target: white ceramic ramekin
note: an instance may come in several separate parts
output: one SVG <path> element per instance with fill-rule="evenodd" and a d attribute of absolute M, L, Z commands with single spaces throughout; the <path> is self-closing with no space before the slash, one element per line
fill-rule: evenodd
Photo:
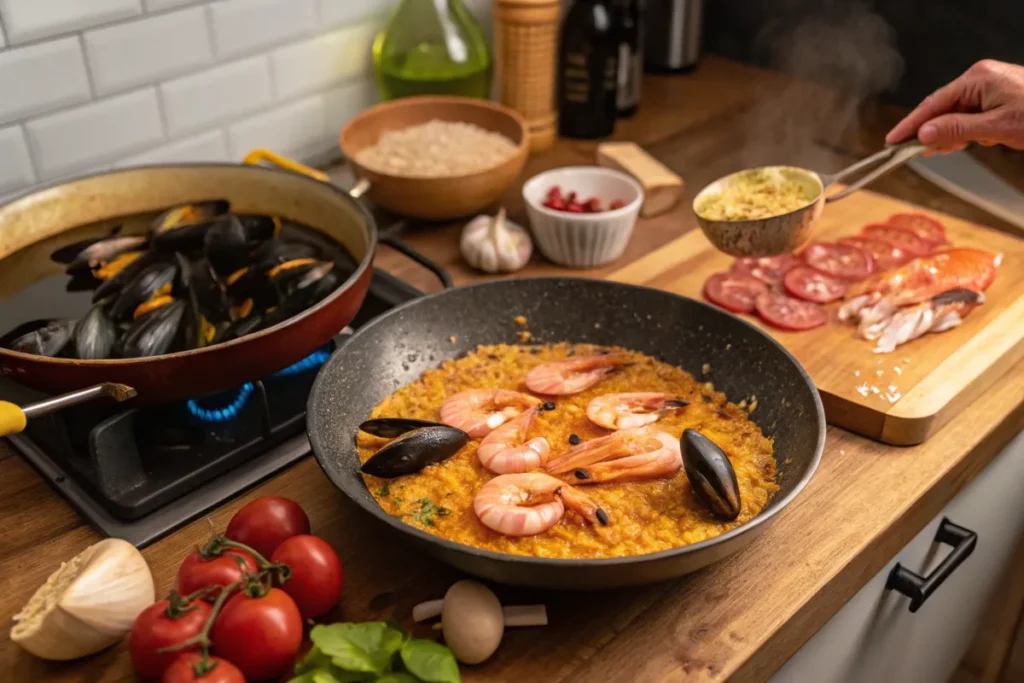
<path fill-rule="evenodd" d="M 630 239 L 644 199 L 643 189 L 633 178 L 622 172 L 598 166 L 580 166 L 554 169 L 535 176 L 524 185 L 523 195 L 536 244 L 545 256 L 556 263 L 575 268 L 592 268 L 607 264 L 621 256 Z M 547 208 L 543 204 L 550 189 L 559 185 L 564 196 L 575 191 L 581 202 L 596 196 L 606 206 L 616 199 L 625 202 L 625 207 L 593 214 L 568 213 Z"/>

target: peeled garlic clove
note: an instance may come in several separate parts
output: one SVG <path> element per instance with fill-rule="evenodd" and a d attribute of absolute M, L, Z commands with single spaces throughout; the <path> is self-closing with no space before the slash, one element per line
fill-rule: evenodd
<path fill-rule="evenodd" d="M 468 223 L 463 230 L 460 246 L 464 259 L 473 267 L 489 273 L 510 273 L 521 269 L 528 261 L 532 252 L 532 243 L 529 233 L 522 227 L 506 219 L 506 209 L 502 208 L 496 217 L 479 216 Z"/>
<path fill-rule="evenodd" d="M 89 547 L 56 570 L 36 592 L 15 618 L 10 639 L 39 658 L 54 660 L 69 660 L 89 655 L 113 644 L 129 632 L 137 615 L 156 600 L 152 575 L 146 561 L 134 546 L 122 539 L 107 539 Z"/>

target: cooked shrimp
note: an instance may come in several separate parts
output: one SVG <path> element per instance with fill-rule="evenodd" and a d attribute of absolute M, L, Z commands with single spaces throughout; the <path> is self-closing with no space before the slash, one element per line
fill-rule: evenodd
<path fill-rule="evenodd" d="M 574 483 L 579 485 L 618 481 L 634 481 L 673 477 L 683 465 L 679 440 L 663 431 L 648 427 L 621 430 L 607 436 L 585 442 L 571 449 L 565 454 L 549 462 L 544 468 L 549 474 L 558 475 L 573 472 Z"/>
<path fill-rule="evenodd" d="M 477 451 L 478 458 L 484 467 L 497 474 L 523 473 L 538 470 L 545 464 L 550 453 L 550 445 L 546 438 L 538 437 L 527 441 L 528 434 L 537 414 L 537 408 L 532 408 L 515 419 L 500 426 L 484 438 Z"/>
<path fill-rule="evenodd" d="M 508 421 L 517 417 L 527 410 L 541 404 L 540 399 L 521 392 L 499 389 L 489 390 L 469 390 L 452 395 L 443 402 L 440 409 L 441 422 L 462 430 L 472 438 L 481 438 L 486 436 L 494 429 Z"/>
<path fill-rule="evenodd" d="M 559 479 L 543 473 L 503 474 L 492 479 L 479 490 L 474 499 L 474 511 L 483 524 L 494 531 L 510 536 L 528 536 L 540 534 L 554 526 L 563 518 L 566 507 L 577 512 L 592 524 L 608 525 L 608 516 L 592 499 Z"/>
<path fill-rule="evenodd" d="M 654 423 L 669 412 L 687 406 L 688 402 L 668 394 L 653 392 L 604 394 L 590 401 L 587 408 L 587 417 L 596 424 L 607 429 L 617 430 L 641 427 Z"/>
<path fill-rule="evenodd" d="M 530 370 L 527 374 L 525 380 L 527 388 L 536 393 L 548 395 L 566 395 L 579 393 L 593 386 L 606 375 L 619 369 L 630 362 L 630 358 L 621 354 L 599 354 L 590 356 L 569 358 L 540 365 Z"/>

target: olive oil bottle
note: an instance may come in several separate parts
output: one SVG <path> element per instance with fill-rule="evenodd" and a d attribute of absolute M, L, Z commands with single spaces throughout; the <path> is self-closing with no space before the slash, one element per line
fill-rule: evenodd
<path fill-rule="evenodd" d="M 373 48 L 375 72 L 382 99 L 387 100 L 414 95 L 455 95 L 482 98 L 490 98 L 493 67 L 493 60 L 483 33 L 471 14 L 460 0 L 402 0 L 384 30 L 377 36 Z"/>
<path fill-rule="evenodd" d="M 575 0 L 567 15 L 562 28 L 559 61 L 559 130 L 562 137 L 592 139 L 610 136 L 614 131 L 617 114 L 617 95 L 619 32 L 613 25 L 610 0 Z"/>

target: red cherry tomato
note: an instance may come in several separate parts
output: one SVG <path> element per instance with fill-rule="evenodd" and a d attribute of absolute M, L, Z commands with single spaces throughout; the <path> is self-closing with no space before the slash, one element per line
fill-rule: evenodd
<path fill-rule="evenodd" d="M 196 677 L 195 665 L 203 660 L 199 653 L 188 653 L 183 655 L 179 655 L 164 673 L 161 679 L 161 683 L 246 683 L 246 679 L 240 670 L 230 662 L 218 657 L 211 656 L 207 659 L 214 667 L 200 677 Z"/>
<path fill-rule="evenodd" d="M 778 256 L 754 258 L 740 258 L 733 262 L 731 270 L 736 273 L 750 275 L 771 286 L 781 283 L 786 272 L 803 263 L 799 259 L 791 254 L 783 254 Z"/>
<path fill-rule="evenodd" d="M 141 679 L 157 679 L 173 661 L 184 653 L 196 648 L 171 652 L 158 652 L 158 650 L 182 643 L 195 636 L 201 631 L 211 611 L 211 606 L 200 600 L 182 605 L 176 616 L 169 616 L 175 613 L 169 600 L 161 600 L 148 607 L 137 616 L 133 624 L 129 639 L 129 648 L 133 665 Z"/>
<path fill-rule="evenodd" d="M 615 210 L 623 208 L 626 206 L 626 202 L 617 198 L 610 203 L 609 210 Z"/>
<path fill-rule="evenodd" d="M 944 244 L 947 240 L 944 227 L 939 221 L 924 214 L 918 213 L 904 213 L 891 216 L 886 222 L 890 225 L 909 230 L 927 243 L 933 245 Z"/>
<path fill-rule="evenodd" d="M 768 291 L 768 286 L 760 280 L 750 275 L 729 272 L 713 274 L 705 283 L 704 292 L 706 298 L 712 303 L 720 307 L 735 313 L 754 313 L 756 297 L 761 294 Z"/>
<path fill-rule="evenodd" d="M 808 245 L 802 253 L 803 258 L 806 263 L 817 270 L 837 278 L 854 281 L 860 280 L 870 275 L 873 269 L 873 261 L 868 253 L 854 246 L 819 242 Z"/>
<path fill-rule="evenodd" d="M 198 550 L 194 551 L 187 556 L 180 567 L 177 578 L 177 592 L 182 595 L 188 595 L 209 586 L 227 586 L 241 579 L 243 574 L 254 573 L 258 570 L 258 564 L 252 555 L 245 551 L 233 548 L 227 550 L 221 555 L 207 560 L 202 558 Z M 219 591 L 213 591 L 205 598 L 211 602 L 215 600 Z"/>
<path fill-rule="evenodd" d="M 847 286 L 843 281 L 820 272 L 810 267 L 802 266 L 789 271 L 784 278 L 784 284 L 786 291 L 797 298 L 816 303 L 828 303 L 840 299 L 845 293 Z"/>
<path fill-rule="evenodd" d="M 899 248 L 915 257 L 927 255 L 932 247 L 910 230 L 886 224 L 871 224 L 864 227 L 861 234 L 866 237 L 882 240 Z"/>
<path fill-rule="evenodd" d="M 902 265 L 912 259 L 912 255 L 908 254 L 900 248 L 882 240 L 861 236 L 841 239 L 838 244 L 847 244 L 861 249 L 871 255 L 874 263 L 874 272 L 883 272 Z"/>
<path fill-rule="evenodd" d="M 817 304 L 803 301 L 781 294 L 767 292 L 758 297 L 756 303 L 756 310 L 760 317 L 768 324 L 783 330 L 794 331 L 801 331 L 824 325 L 828 318 L 826 311 Z"/>
<path fill-rule="evenodd" d="M 268 496 L 254 499 L 237 512 L 230 521 L 225 532 L 227 538 L 248 546 L 267 558 L 282 541 L 293 536 L 310 532 L 309 520 L 302 508 L 295 502 L 279 496 Z"/>
<path fill-rule="evenodd" d="M 260 681 L 276 678 L 290 669 L 302 643 L 303 635 L 303 621 L 298 608 L 292 598 L 280 589 L 271 588 L 264 597 L 251 597 L 242 591 L 229 598 L 214 623 L 212 637 L 216 654 L 236 665 L 249 681 Z"/>
<path fill-rule="evenodd" d="M 283 584 L 282 589 L 292 597 L 304 618 L 308 619 L 323 615 L 336 605 L 341 595 L 343 584 L 342 566 L 338 556 L 329 544 L 314 535 L 299 535 L 286 540 L 275 550 L 271 558 L 273 562 L 287 564 L 291 569 L 291 578 Z"/>

